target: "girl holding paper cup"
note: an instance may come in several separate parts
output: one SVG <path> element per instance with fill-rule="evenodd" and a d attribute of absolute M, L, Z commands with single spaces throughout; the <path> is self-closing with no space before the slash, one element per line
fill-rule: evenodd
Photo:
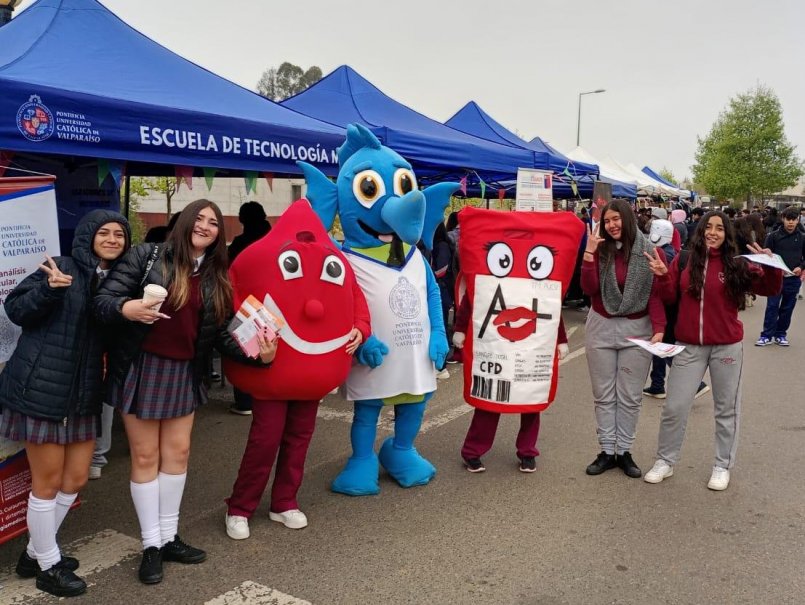
<path fill-rule="evenodd" d="M 707 487 L 718 491 L 727 489 L 735 460 L 741 405 L 741 375 L 743 360 L 743 326 L 737 311 L 744 309 L 747 294 L 770 296 L 780 291 L 783 276 L 780 270 L 752 263 L 738 256 L 734 227 L 726 215 L 719 211 L 712 211 L 705 214 L 691 241 L 690 256 L 680 276 L 677 256 L 668 268 L 660 258 L 650 258 L 649 267 L 662 284 L 663 298 L 669 302 L 679 299 L 679 310 L 675 330 L 677 343 L 686 348 L 674 358 L 667 386 L 667 396 L 661 418 L 656 463 L 643 479 L 650 483 L 658 483 L 673 475 L 675 465 L 679 459 L 689 413 L 692 406 L 696 390 L 706 371 L 710 370 L 715 416 L 715 461 Z M 750 242 L 747 247 L 752 253 L 772 255 L 770 251 Z"/>
<path fill-rule="evenodd" d="M 166 244 L 143 244 L 132 249 L 106 279 L 95 300 L 96 311 L 101 320 L 113 326 L 119 332 L 109 355 L 110 401 L 122 414 L 131 449 L 131 494 L 140 524 L 144 549 L 139 572 L 139 579 L 145 584 L 159 583 L 163 577 L 162 563 L 169 560 L 193 565 L 205 560 L 207 553 L 182 541 L 178 534 L 179 511 L 186 480 L 191 435 L 195 409 L 207 401 L 206 377 L 213 346 L 224 354 L 243 359 L 243 354 L 226 330 L 227 321 L 232 315 L 232 289 L 227 275 L 228 263 L 223 218 L 217 204 L 203 199 L 190 203 L 180 214 Z M 275 343 L 259 337 L 260 360 L 266 364 L 274 358 Z M 161 289 L 151 288 L 155 284 L 167 291 L 167 298 L 160 302 Z"/>
<path fill-rule="evenodd" d="M 592 307 L 586 320 L 585 345 L 595 407 L 598 440 L 602 450 L 586 470 L 587 475 L 597 475 L 619 466 L 628 477 L 637 478 L 643 474 L 631 455 L 642 399 L 642 392 L 651 364 L 651 354 L 627 338 L 636 338 L 657 343 L 662 341 L 666 318 L 658 286 L 644 256 L 647 251 L 664 260 L 664 253 L 653 246 L 638 228 L 635 214 L 628 202 L 615 199 L 602 209 L 600 222 L 595 230 L 588 229 L 588 237 L 583 257 L 581 281 L 582 290 L 591 298 Z"/>
<path fill-rule="evenodd" d="M 27 548 L 20 556 L 16 569 L 18 576 L 36 579 L 36 587 L 55 596 L 76 596 L 86 591 L 86 583 L 74 573 L 80 564 L 75 558 L 62 556 L 56 538 L 58 529 L 88 478 L 96 437 L 99 432 L 103 390 L 103 338 L 91 314 L 93 293 L 112 265 L 129 247 L 130 231 L 127 220 L 119 213 L 105 210 L 93 210 L 83 217 L 76 228 L 71 257 L 47 257 L 39 269 L 19 283 L 5 300 L 4 306 L 9 319 L 23 329 L 15 350 L 0 377 L 0 436 L 24 443 L 31 472 L 32 486 L 28 501 L 27 522 L 30 538 Z"/>

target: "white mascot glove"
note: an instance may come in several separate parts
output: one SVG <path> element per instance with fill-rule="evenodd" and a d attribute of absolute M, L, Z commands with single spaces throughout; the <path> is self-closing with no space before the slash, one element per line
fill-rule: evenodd
<path fill-rule="evenodd" d="M 567 343 L 560 343 L 562 344 L 558 344 L 558 355 L 560 360 L 563 360 L 567 355 L 569 351 L 569 348 Z"/>
<path fill-rule="evenodd" d="M 466 336 L 464 332 L 454 332 L 452 340 L 454 346 L 459 349 L 463 348 Z"/>

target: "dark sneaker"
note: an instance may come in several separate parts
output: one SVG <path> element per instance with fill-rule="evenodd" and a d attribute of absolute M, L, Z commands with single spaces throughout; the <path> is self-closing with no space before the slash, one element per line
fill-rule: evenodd
<path fill-rule="evenodd" d="M 446 363 L 450 364 L 463 363 L 463 356 L 462 349 L 454 349 L 452 354 L 446 361 Z"/>
<path fill-rule="evenodd" d="M 785 336 L 781 336 L 783 337 L 775 337 L 774 340 L 775 344 L 786 347 L 789 346 L 789 342 Z"/>
<path fill-rule="evenodd" d="M 480 458 L 473 458 L 469 459 L 465 459 L 465 466 L 467 471 L 473 473 L 477 473 L 484 472 L 486 469 L 483 463 Z"/>
<path fill-rule="evenodd" d="M 711 390 L 709 386 L 704 382 L 701 382 L 694 397 L 694 399 L 698 398 L 705 394 Z"/>
<path fill-rule="evenodd" d="M 205 551 L 191 546 L 183 542 L 177 533 L 172 541 L 166 544 L 162 548 L 162 559 L 165 561 L 173 561 L 188 564 L 195 564 L 203 562 L 207 556 Z"/>
<path fill-rule="evenodd" d="M 617 465 L 623 470 L 624 474 L 631 478 L 640 478 L 642 475 L 642 471 L 633 460 L 631 454 L 627 451 L 617 456 Z"/>
<path fill-rule="evenodd" d="M 532 456 L 528 456 L 520 458 L 519 471 L 526 473 L 532 473 L 536 471 L 536 458 Z"/>
<path fill-rule="evenodd" d="M 616 456 L 613 454 L 608 454 L 602 451 L 598 455 L 596 459 L 586 468 L 586 474 L 591 475 L 599 475 L 617 466 Z"/>
<path fill-rule="evenodd" d="M 24 549 L 18 560 L 15 570 L 18 576 L 24 578 L 34 578 L 40 570 L 40 568 L 37 560 L 29 556 Z M 74 572 L 79 566 L 79 561 L 72 557 L 62 557 L 61 562 L 64 568 Z"/>
<path fill-rule="evenodd" d="M 642 390 L 643 395 L 644 395 L 659 399 L 665 399 L 666 395 L 665 388 L 651 386 Z"/>
<path fill-rule="evenodd" d="M 64 561 L 61 561 L 45 571 L 38 571 L 36 575 L 36 586 L 38 589 L 58 597 L 69 597 L 81 595 L 85 592 L 87 587 L 86 583 L 71 570 L 65 566 Z"/>
<path fill-rule="evenodd" d="M 139 570 L 139 578 L 142 583 L 147 584 L 155 584 L 163 581 L 163 570 L 161 549 L 152 546 L 145 549 L 142 554 L 142 558 Z"/>

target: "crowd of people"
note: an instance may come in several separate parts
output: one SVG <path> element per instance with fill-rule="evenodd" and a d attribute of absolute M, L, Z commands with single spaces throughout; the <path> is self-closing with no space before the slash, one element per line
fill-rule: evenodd
<path fill-rule="evenodd" d="M 61 553 L 56 535 L 79 491 L 91 476 L 99 477 L 109 444 L 113 408 L 121 414 L 131 453 L 130 492 L 141 530 L 143 549 L 138 579 L 149 585 L 163 580 L 163 562 L 194 564 L 204 561 L 207 553 L 181 540 L 178 529 L 195 411 L 206 402 L 213 349 L 249 365 L 268 365 L 274 357 L 277 342 L 259 336 L 259 358 L 249 360 L 225 329 L 234 307 L 228 269 L 233 257 L 270 230 L 263 208 L 253 202 L 243 205 L 240 218 L 245 230 L 227 249 L 223 218 L 217 204 L 203 199 L 188 204 L 163 231 L 134 247 L 127 219 L 116 212 L 96 210 L 85 215 L 77 227 L 71 257 L 48 258 L 6 298 L 7 317 L 23 328 L 17 349 L 0 375 L 1 436 L 24 442 L 33 480 L 26 514 L 30 539 L 17 564 L 18 575 L 36 579 L 37 588 L 57 596 L 75 596 L 86 591 L 86 583 L 76 573 L 80 562 Z M 626 201 L 616 200 L 601 208 L 596 221 L 589 211 L 581 215 L 588 227 L 579 252 L 576 293 L 587 306 L 585 344 L 600 452 L 585 471 L 593 476 L 618 467 L 629 477 L 657 484 L 675 473 L 693 400 L 711 388 L 702 381 L 709 370 L 714 402 L 716 455 L 708 488 L 726 490 L 734 463 L 740 419 L 743 326 L 737 314 L 759 296 L 768 297 L 763 330 L 756 344 L 788 346 L 787 333 L 805 269 L 805 211 L 792 208 L 774 212 L 688 209 L 634 208 Z M 460 273 L 458 212 L 437 228 L 429 260 L 441 294 L 443 319 L 454 348 L 446 363 L 460 363 L 468 323 L 463 301 L 455 296 Z M 631 455 L 643 395 L 665 399 L 654 466 L 644 474 Z M 477 410 L 460 453 L 469 472 L 485 471 L 481 456 L 491 447 L 500 414 Z M 516 446 L 521 472 L 535 471 L 540 413 L 523 414 Z M 626 338 L 675 342 L 686 347 L 671 362 L 655 358 Z M 739 256 L 745 255 L 781 255 L 791 275 Z M 161 307 L 143 299 L 145 285 L 161 285 L 169 294 Z M 250 394 L 236 391 L 233 412 L 250 413 Z M 561 358 L 569 351 L 561 328 L 557 350 Z M 437 368 L 439 378 L 450 376 L 445 366 Z"/>

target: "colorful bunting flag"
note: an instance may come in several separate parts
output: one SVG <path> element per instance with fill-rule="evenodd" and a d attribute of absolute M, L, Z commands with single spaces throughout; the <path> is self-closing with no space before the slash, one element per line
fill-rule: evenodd
<path fill-rule="evenodd" d="M 216 169 L 212 168 L 204 168 L 204 176 L 206 184 L 208 191 L 211 190 L 216 173 Z"/>
<path fill-rule="evenodd" d="M 14 152 L 8 151 L 0 151 L 0 177 L 4 177 L 3 176 L 7 168 L 10 164 L 14 156 Z"/>
<path fill-rule="evenodd" d="M 263 177 L 266 181 L 268 185 L 270 191 L 273 192 L 273 184 L 274 174 L 270 172 L 263 172 L 262 175 Z"/>
<path fill-rule="evenodd" d="M 98 159 L 98 186 L 100 187 L 110 172 L 108 160 L 104 159 Z"/>
<path fill-rule="evenodd" d="M 498 189 L 498 198 L 500 201 L 504 200 L 506 191 L 504 187 L 503 189 L 502 187 Z"/>
<path fill-rule="evenodd" d="M 177 183 L 177 192 L 180 187 L 183 181 L 187 185 L 188 189 L 193 190 L 193 184 L 192 180 L 193 174 L 193 167 L 185 166 L 175 166 L 175 176 Z"/>
<path fill-rule="evenodd" d="M 244 178 L 246 185 L 246 190 L 247 194 L 253 191 L 256 192 L 256 181 L 258 176 L 256 171 L 244 171 Z"/>
<path fill-rule="evenodd" d="M 481 193 L 480 198 L 485 199 L 486 184 L 483 180 L 479 178 L 480 184 L 479 182 Z"/>
<path fill-rule="evenodd" d="M 465 197 L 467 194 L 467 177 L 465 176 L 460 179 L 460 190 L 463 194 Z"/>
<path fill-rule="evenodd" d="M 113 177 L 115 184 L 119 189 L 124 172 L 124 162 L 115 160 L 107 160 L 108 173 Z"/>

